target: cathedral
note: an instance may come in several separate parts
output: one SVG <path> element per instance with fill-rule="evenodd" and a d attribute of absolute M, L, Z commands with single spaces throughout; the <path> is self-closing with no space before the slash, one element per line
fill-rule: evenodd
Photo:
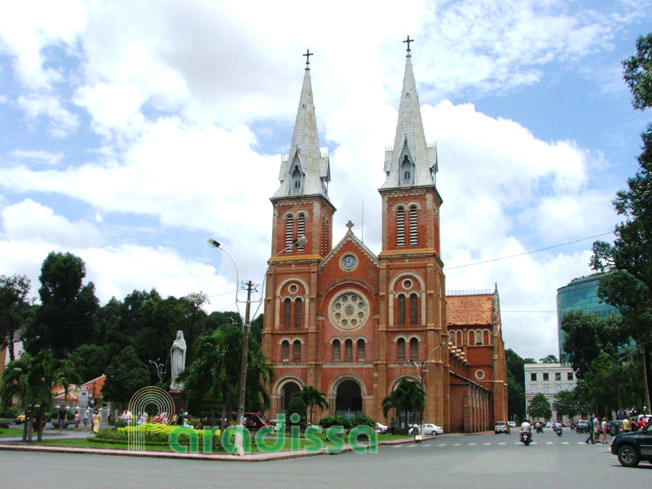
<path fill-rule="evenodd" d="M 309 66 L 307 61 L 289 156 L 282 159 L 279 176 L 280 186 L 273 197 L 272 257 L 266 279 L 263 348 L 277 374 L 270 388 L 270 418 L 285 411 L 291 395 L 309 385 L 327 394 L 329 406 L 320 413 L 350 416 L 363 413 L 384 424 L 390 424 L 383 416 L 382 401 L 405 378 L 421 382 L 427 395 L 422 421 L 442 426 L 446 432 L 471 432 L 492 429 L 496 420 L 507 420 L 507 386 L 505 356 L 497 288 L 484 294 L 446 295 L 440 244 L 440 208 L 443 202 L 435 184 L 438 167 L 437 147 L 426 142 L 408 41 L 404 78 L 393 149 L 386 149 L 383 169 L 386 178 L 379 191 L 382 204 L 382 249 L 377 256 L 355 235 L 351 221 L 341 242 L 332 245 L 334 207 L 329 198 L 330 164 L 328 156 L 321 155 Z"/>

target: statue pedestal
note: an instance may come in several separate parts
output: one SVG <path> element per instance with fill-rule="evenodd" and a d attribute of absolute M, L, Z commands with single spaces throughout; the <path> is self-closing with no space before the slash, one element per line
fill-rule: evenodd
<path fill-rule="evenodd" d="M 185 407 L 181 396 L 181 391 L 177 390 L 170 390 L 169 393 L 174 403 L 175 413 L 178 413 L 181 409 Z"/>

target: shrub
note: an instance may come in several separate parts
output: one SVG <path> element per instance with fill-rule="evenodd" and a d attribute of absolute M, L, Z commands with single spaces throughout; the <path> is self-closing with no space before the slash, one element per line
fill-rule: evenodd
<path fill-rule="evenodd" d="M 342 426 L 346 429 L 350 429 L 352 425 L 351 426 L 351 421 L 347 418 L 343 416 L 339 415 L 329 415 L 324 417 L 319 420 L 319 424 L 324 430 L 332 426 Z"/>
<path fill-rule="evenodd" d="M 16 418 L 18 414 L 18 410 L 14 407 L 8 406 L 9 407 L 0 408 L 0 418 L 10 418 L 14 419 Z"/>
<path fill-rule="evenodd" d="M 371 427 L 375 429 L 376 425 L 376 421 L 366 415 L 357 415 L 351 419 L 351 423 L 352 427 L 361 426 L 363 426 L 362 425 Z"/>
<path fill-rule="evenodd" d="M 297 393 L 293 395 L 289 402 L 286 414 L 286 422 L 288 426 L 300 423 L 292 423 L 291 418 L 292 414 L 297 413 L 301 418 L 300 422 L 306 419 L 307 411 L 307 407 L 305 402 L 301 396 Z"/>

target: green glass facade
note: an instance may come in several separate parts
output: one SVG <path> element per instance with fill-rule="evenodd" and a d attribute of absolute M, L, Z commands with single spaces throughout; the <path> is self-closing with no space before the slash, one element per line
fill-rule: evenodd
<path fill-rule="evenodd" d="M 576 279 L 572 281 L 567 285 L 557 290 L 557 310 L 558 328 L 559 356 L 561 363 L 568 363 L 568 357 L 566 353 L 563 349 L 564 333 L 561 327 L 562 318 L 568 311 L 582 311 L 586 313 L 594 313 L 601 317 L 605 317 L 613 313 L 617 313 L 617 310 L 613 307 L 600 301 L 597 295 L 598 286 L 605 273 L 584 278 Z"/>

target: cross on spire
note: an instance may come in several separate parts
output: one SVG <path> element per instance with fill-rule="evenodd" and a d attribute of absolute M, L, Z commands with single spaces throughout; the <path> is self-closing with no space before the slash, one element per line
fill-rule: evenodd
<path fill-rule="evenodd" d="M 402 41 L 405 43 L 407 43 L 407 52 L 409 53 L 411 51 L 410 47 L 410 43 L 415 41 L 412 39 L 410 39 L 409 35 L 408 35 L 406 40 Z"/>
<path fill-rule="evenodd" d="M 310 64 L 309 57 L 315 54 L 313 53 L 311 53 L 308 48 L 307 51 L 305 54 L 302 55 L 306 57 L 306 66 L 310 66 L 308 65 Z"/>
<path fill-rule="evenodd" d="M 348 229 L 348 233 L 351 233 L 354 226 L 354 224 L 349 220 L 346 225 L 346 226 Z"/>

